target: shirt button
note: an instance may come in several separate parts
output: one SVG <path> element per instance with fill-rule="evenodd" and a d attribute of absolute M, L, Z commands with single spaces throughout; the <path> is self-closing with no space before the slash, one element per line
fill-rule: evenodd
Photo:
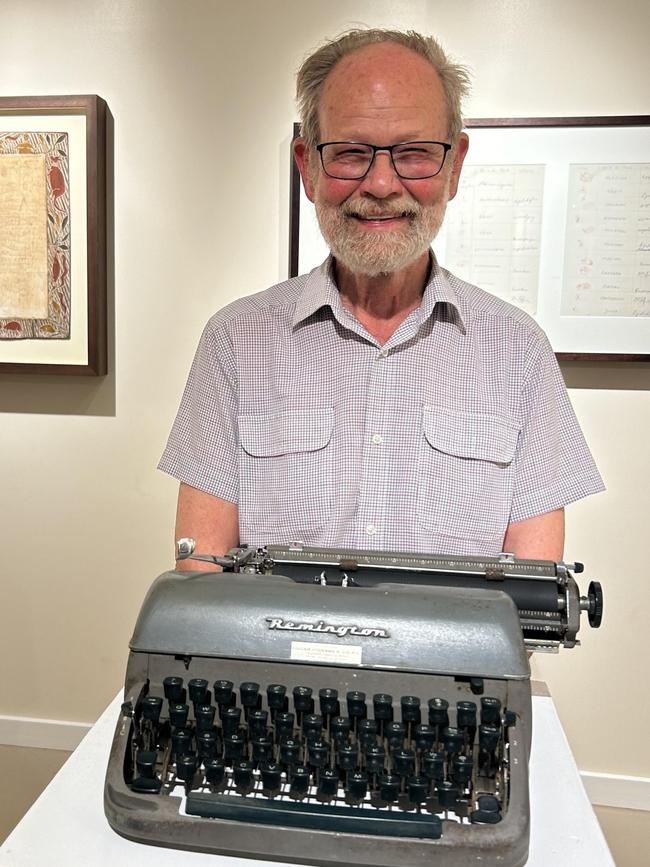
<path fill-rule="evenodd" d="M 378 357 L 383 359 L 387 357 L 388 356 L 389 350 L 385 348 L 384 348 L 379 351 L 378 356 Z"/>
<path fill-rule="evenodd" d="M 383 443 L 384 439 L 382 435 L 378 433 L 375 433 L 372 437 L 372 443 L 378 445 Z"/>
<path fill-rule="evenodd" d="M 373 535 L 377 532 L 377 528 L 372 524 L 368 524 L 365 529 L 367 534 L 369 535 Z"/>

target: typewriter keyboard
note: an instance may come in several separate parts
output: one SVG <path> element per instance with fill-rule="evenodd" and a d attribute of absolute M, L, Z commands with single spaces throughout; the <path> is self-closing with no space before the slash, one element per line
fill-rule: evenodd
<path fill-rule="evenodd" d="M 436 839 L 443 833 L 442 819 L 463 823 L 498 823 L 507 809 L 509 777 L 509 731 L 516 721 L 515 714 L 503 707 L 500 699 L 486 695 L 454 702 L 435 696 L 373 694 L 352 690 L 341 694 L 334 688 L 313 689 L 308 686 L 227 681 L 171 676 L 164 678 L 160 694 L 144 689 L 133 710 L 131 741 L 124 774 L 132 791 L 154 795 L 181 795 L 181 811 L 191 815 L 308 828 Z"/>

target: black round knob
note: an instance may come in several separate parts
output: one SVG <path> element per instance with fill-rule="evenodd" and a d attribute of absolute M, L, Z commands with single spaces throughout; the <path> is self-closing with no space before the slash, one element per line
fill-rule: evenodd
<path fill-rule="evenodd" d="M 224 758 L 231 764 L 242 759 L 244 754 L 245 742 L 243 735 L 237 733 L 228 735 L 224 739 Z"/>
<path fill-rule="evenodd" d="M 155 768 L 157 755 L 155 751 L 138 750 L 136 757 L 136 767 L 139 775 L 152 780 L 155 776 Z"/>
<path fill-rule="evenodd" d="M 209 700 L 207 696 L 208 690 L 208 681 L 203 678 L 194 678 L 188 681 L 188 693 L 190 701 L 201 704 L 207 703 Z"/>
<path fill-rule="evenodd" d="M 199 704 L 195 706 L 195 716 L 197 731 L 201 732 L 208 731 L 212 728 L 214 721 L 216 709 L 213 705 L 207 704 Z"/>
<path fill-rule="evenodd" d="M 305 714 L 302 721 L 302 729 L 305 736 L 308 741 L 315 741 L 319 739 L 321 735 L 323 727 L 323 720 L 321 715 L 317 714 Z"/>
<path fill-rule="evenodd" d="M 421 804 L 427 799 L 431 783 L 427 778 L 416 776 L 411 776 L 407 781 L 408 800 L 412 803 L 417 804 Z"/>
<path fill-rule="evenodd" d="M 160 697 L 149 695 L 144 698 L 141 705 L 143 718 L 154 723 L 158 723 L 162 707 L 163 699 Z"/>
<path fill-rule="evenodd" d="M 455 727 L 448 727 L 443 730 L 442 737 L 445 749 L 448 754 L 455 754 L 461 750 L 464 742 L 464 734 Z"/>
<path fill-rule="evenodd" d="M 351 721 L 346 717 L 337 716 L 331 720 L 330 729 L 332 738 L 334 739 L 336 743 L 344 743 L 347 741 L 351 728 Z"/>
<path fill-rule="evenodd" d="M 277 712 L 275 719 L 276 742 L 280 742 L 292 737 L 294 728 L 294 714 L 290 712 Z"/>
<path fill-rule="evenodd" d="M 374 720 L 364 719 L 359 721 L 358 726 L 358 738 L 363 748 L 369 747 L 376 742 L 377 736 L 377 722 Z"/>
<path fill-rule="evenodd" d="M 322 715 L 338 715 L 339 711 L 338 692 L 336 689 L 327 688 L 319 689 L 319 698 L 320 710 Z"/>
<path fill-rule="evenodd" d="M 291 776 L 290 791 L 290 795 L 302 797 L 307 793 L 309 787 L 310 777 L 310 769 L 303 765 L 294 767 Z"/>
<path fill-rule="evenodd" d="M 347 771 L 354 770 L 358 764 L 358 749 L 356 744 L 343 744 L 339 746 L 337 753 L 339 767 L 343 770 Z"/>
<path fill-rule="evenodd" d="M 393 770 L 401 776 L 408 776 L 413 774 L 415 766 L 415 755 L 414 750 L 399 748 L 392 752 Z"/>
<path fill-rule="evenodd" d="M 267 687 L 267 703 L 269 708 L 273 711 L 280 711 L 284 710 L 286 698 L 286 686 L 279 684 L 272 684 Z"/>
<path fill-rule="evenodd" d="M 189 712 L 189 708 L 187 704 L 174 703 L 170 703 L 169 712 L 169 719 L 170 723 L 173 728 L 182 728 L 186 726 Z"/>
<path fill-rule="evenodd" d="M 284 765 L 288 766 L 297 764 L 299 760 L 301 745 L 299 741 L 290 738 L 281 743 L 279 752 L 280 760 Z"/>
<path fill-rule="evenodd" d="M 257 707 L 260 687 L 258 683 L 250 682 L 245 682 L 240 684 L 240 692 L 241 704 L 246 708 L 253 709 Z"/>
<path fill-rule="evenodd" d="M 468 728 L 475 727 L 477 723 L 477 707 L 475 702 L 469 701 L 459 701 L 456 706 L 457 710 L 457 728 Z"/>
<path fill-rule="evenodd" d="M 311 712 L 312 708 L 312 689 L 305 686 L 296 686 L 293 690 L 294 709 L 298 712 L 305 713 Z"/>
<path fill-rule="evenodd" d="M 190 751 L 192 742 L 192 731 L 184 728 L 175 730 L 172 734 L 172 752 L 177 759 Z"/>
<path fill-rule="evenodd" d="M 420 699 L 416 696 L 401 696 L 401 705 L 402 721 L 406 723 L 419 723 L 421 718 L 420 711 Z"/>
<path fill-rule="evenodd" d="M 182 677 L 171 676 L 164 678 L 163 682 L 164 696 L 171 702 L 182 702 L 183 696 L 183 681 Z"/>
<path fill-rule="evenodd" d="M 415 744 L 417 749 L 424 750 L 430 749 L 433 747 L 436 737 L 436 731 L 434 727 L 424 724 L 419 724 L 415 730 Z"/>
<path fill-rule="evenodd" d="M 480 725 L 479 728 L 479 744 L 480 748 L 488 752 L 494 752 L 497 748 L 500 736 L 500 729 L 494 726 Z"/>
<path fill-rule="evenodd" d="M 589 623 L 591 627 L 596 628 L 600 627 L 602 620 L 604 599 L 601 584 L 597 581 L 591 581 L 588 590 L 588 599 L 589 601 L 588 616 Z"/>
<path fill-rule="evenodd" d="M 373 744 L 364 751 L 366 771 L 377 774 L 384 772 L 385 758 L 385 750 L 383 746 L 379 744 Z"/>
<path fill-rule="evenodd" d="M 233 696 L 233 682 L 226 680 L 216 680 L 213 685 L 214 698 L 216 703 L 220 705 L 229 705 Z"/>
<path fill-rule="evenodd" d="M 308 751 L 310 767 L 321 768 L 327 764 L 329 755 L 329 744 L 325 741 L 318 741 L 309 744 Z"/>
<path fill-rule="evenodd" d="M 459 795 L 459 789 L 455 784 L 449 781 L 440 781 L 437 785 L 437 792 L 440 806 L 446 809 L 451 809 L 456 805 Z"/>
<path fill-rule="evenodd" d="M 406 733 L 406 728 L 404 724 L 399 722 L 389 722 L 385 727 L 384 733 L 391 748 L 398 748 L 402 746 Z"/>
<path fill-rule="evenodd" d="M 387 774 L 380 777 L 379 793 L 381 800 L 390 803 L 395 801 L 398 799 L 401 783 L 401 778 L 397 775 L 391 774 Z"/>
<path fill-rule="evenodd" d="M 274 793 L 280 791 L 281 779 L 281 774 L 282 770 L 280 764 L 273 762 L 269 762 L 261 766 L 260 770 L 261 774 L 263 789 L 269 792 Z"/>
<path fill-rule="evenodd" d="M 222 717 L 222 723 L 224 735 L 228 736 L 237 732 L 238 730 L 241 717 L 241 708 L 237 706 L 225 708 Z"/>
<path fill-rule="evenodd" d="M 489 696 L 485 696 L 481 698 L 481 723 L 487 725 L 493 725 L 498 726 L 501 722 L 501 701 L 497 698 Z"/>
<path fill-rule="evenodd" d="M 391 695 L 382 693 L 373 695 L 373 701 L 374 719 L 381 721 L 390 721 L 393 717 L 393 712 L 392 705 L 393 699 Z"/>
<path fill-rule="evenodd" d="M 353 718 L 361 718 L 366 716 L 366 694 L 363 692 L 354 690 L 348 692 L 346 696 L 349 717 Z"/>
<path fill-rule="evenodd" d="M 225 767 L 222 761 L 216 758 L 212 758 L 204 762 L 205 778 L 207 783 L 213 786 L 218 786 L 223 782 L 225 774 Z"/>
<path fill-rule="evenodd" d="M 187 753 L 177 759 L 176 766 L 176 774 L 179 779 L 187 783 L 192 783 L 197 767 L 197 760 L 194 753 Z"/>
<path fill-rule="evenodd" d="M 204 731 L 197 735 L 197 745 L 198 755 L 201 760 L 207 760 L 215 757 L 217 745 L 217 736 L 215 731 Z"/>
<path fill-rule="evenodd" d="M 429 713 L 429 725 L 438 726 L 440 731 L 449 725 L 448 709 L 449 705 L 448 701 L 442 698 L 434 697 L 428 701 Z"/>
<path fill-rule="evenodd" d="M 233 777 L 236 788 L 249 788 L 253 783 L 253 763 L 247 760 L 240 760 L 233 765 Z"/>
<path fill-rule="evenodd" d="M 470 781 L 471 779 L 473 767 L 473 760 L 470 756 L 462 755 L 456 755 L 453 760 L 453 777 L 454 781 L 460 784 L 464 784 Z"/>
<path fill-rule="evenodd" d="M 443 751 L 427 750 L 421 755 L 421 773 L 431 780 L 440 781 L 444 779 L 445 775 L 444 761 L 445 757 Z"/>
<path fill-rule="evenodd" d="M 250 733 L 252 738 L 262 737 L 266 734 L 268 718 L 268 710 L 252 710 L 249 715 L 248 722 Z"/>
<path fill-rule="evenodd" d="M 329 799 L 336 796 L 338 790 L 339 778 L 339 774 L 337 770 L 332 768 L 325 768 L 320 774 L 317 792 L 318 795 L 323 798 Z"/>
<path fill-rule="evenodd" d="M 356 771 L 348 776 L 346 789 L 351 799 L 357 801 L 363 800 L 367 794 L 368 786 L 368 779 L 366 773 L 362 771 Z"/>
<path fill-rule="evenodd" d="M 254 762 L 259 763 L 270 761 L 272 757 L 273 745 L 271 738 L 266 736 L 261 737 L 257 737 L 252 740 L 252 757 Z"/>

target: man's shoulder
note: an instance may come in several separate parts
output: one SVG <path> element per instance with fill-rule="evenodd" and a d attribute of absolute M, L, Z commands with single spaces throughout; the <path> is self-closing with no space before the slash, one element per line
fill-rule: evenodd
<path fill-rule="evenodd" d="M 531 315 L 520 308 L 475 285 L 467 282 L 443 269 L 444 275 L 457 298 L 459 311 L 464 320 L 474 329 L 501 327 L 523 336 L 527 335 L 529 339 L 546 341 L 546 336 L 542 328 Z"/>
<path fill-rule="evenodd" d="M 310 275 L 304 274 L 275 284 L 264 290 L 237 298 L 219 310 L 207 321 L 206 330 L 228 330 L 235 327 L 239 324 L 249 325 L 256 321 L 263 321 L 278 316 L 291 318 L 297 302 Z"/>

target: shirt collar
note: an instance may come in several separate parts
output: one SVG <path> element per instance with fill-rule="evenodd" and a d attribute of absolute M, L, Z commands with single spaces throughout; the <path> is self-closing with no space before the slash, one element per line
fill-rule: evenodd
<path fill-rule="evenodd" d="M 333 260 L 331 254 L 322 264 L 310 272 L 301 294 L 297 300 L 292 322 L 293 328 L 325 306 L 329 306 L 339 319 L 344 310 L 332 271 Z M 454 307 L 456 320 L 462 333 L 466 333 L 465 324 L 461 315 L 458 299 L 447 277 L 446 273 L 439 265 L 431 250 L 431 270 L 423 295 L 422 303 L 416 312 L 419 325 L 432 316 L 438 303 L 448 304 Z"/>

